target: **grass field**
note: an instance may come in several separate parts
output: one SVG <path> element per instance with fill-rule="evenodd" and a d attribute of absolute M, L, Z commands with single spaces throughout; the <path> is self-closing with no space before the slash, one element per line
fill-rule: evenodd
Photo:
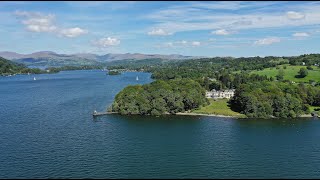
<path fill-rule="evenodd" d="M 296 78 L 295 75 L 297 75 L 299 70 L 303 67 L 306 68 L 306 66 L 295 66 L 285 65 L 288 68 L 284 69 L 283 68 L 284 65 L 280 65 L 278 66 L 281 70 L 282 68 L 284 71 L 284 80 L 288 80 L 296 82 L 309 82 L 309 80 L 314 80 L 319 83 L 320 79 L 320 68 L 319 68 L 316 66 L 312 66 L 313 70 L 308 70 L 308 75 L 304 78 Z M 255 70 L 249 73 L 252 73 L 250 74 L 266 75 L 269 77 L 275 77 L 278 73 L 279 69 L 276 69 L 275 67 L 273 68 L 267 68 L 263 70 L 259 71 Z"/>
<path fill-rule="evenodd" d="M 309 106 L 310 113 L 311 112 L 315 111 L 315 109 L 320 109 L 320 105 L 319 107 L 315 106 Z"/>
<path fill-rule="evenodd" d="M 228 105 L 227 101 L 229 100 L 225 99 L 221 99 L 217 100 L 209 99 L 210 103 L 210 105 L 203 107 L 198 110 L 191 111 L 194 113 L 207 114 L 223 115 L 226 116 L 245 117 L 245 115 L 232 111 Z"/>

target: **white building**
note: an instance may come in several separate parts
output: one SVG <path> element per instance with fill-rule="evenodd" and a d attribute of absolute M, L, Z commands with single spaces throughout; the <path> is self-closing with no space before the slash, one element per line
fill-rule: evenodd
<path fill-rule="evenodd" d="M 206 91 L 206 98 L 215 98 L 213 99 L 225 98 L 229 99 L 234 96 L 235 89 L 223 90 L 217 91 L 214 89 L 210 91 Z"/>
<path fill-rule="evenodd" d="M 206 98 L 211 98 L 212 96 L 212 92 L 210 91 L 206 91 Z"/>

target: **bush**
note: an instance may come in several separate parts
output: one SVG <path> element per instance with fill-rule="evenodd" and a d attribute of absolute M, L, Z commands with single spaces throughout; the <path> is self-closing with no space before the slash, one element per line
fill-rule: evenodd
<path fill-rule="evenodd" d="M 313 70 L 314 69 L 310 66 L 307 66 L 308 71 L 309 70 Z"/>

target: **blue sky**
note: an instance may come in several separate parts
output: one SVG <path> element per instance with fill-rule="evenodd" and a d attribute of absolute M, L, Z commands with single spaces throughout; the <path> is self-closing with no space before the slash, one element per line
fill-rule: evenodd
<path fill-rule="evenodd" d="M 229 2 L 219 1 L 195 1 L 151 2 L 138 1 L 118 2 L 104 1 L 76 2 L 30 2 L 19 1 L 15 2 L 0 2 L 0 51 L 12 51 L 20 53 L 30 53 L 38 51 L 52 51 L 69 54 L 78 53 L 94 53 L 98 54 L 117 53 L 173 54 L 177 54 L 197 56 L 266 56 L 270 55 L 281 56 L 298 55 L 308 53 L 320 53 L 320 2 L 297 2 L 273 1 L 257 2 L 233 1 Z"/>

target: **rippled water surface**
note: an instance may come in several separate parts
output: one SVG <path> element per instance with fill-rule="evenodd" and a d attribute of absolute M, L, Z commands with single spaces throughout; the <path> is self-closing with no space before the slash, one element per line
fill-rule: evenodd
<path fill-rule="evenodd" d="M 108 76 L 102 71 L 95 70 L 91 71 L 66 71 L 55 74 L 33 75 L 24 75 L 0 78 L 0 178 L 278 178 L 320 178 L 320 119 L 262 120 L 241 120 L 226 118 L 191 116 L 146 117 L 109 115 L 93 119 L 91 114 L 93 110 L 103 111 L 111 104 L 115 95 L 127 85 L 148 83 L 152 81 L 148 73 L 128 72 L 118 76 Z M 140 81 L 135 81 L 137 75 Z"/>

